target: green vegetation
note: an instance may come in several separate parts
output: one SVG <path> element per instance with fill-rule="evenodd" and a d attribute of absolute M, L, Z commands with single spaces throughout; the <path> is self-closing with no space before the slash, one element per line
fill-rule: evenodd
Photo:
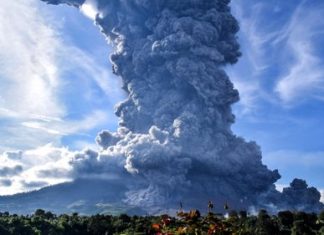
<path fill-rule="evenodd" d="M 214 234 L 225 235 L 229 234 L 242 235 L 252 235 L 257 234 L 268 235 L 284 235 L 288 234 L 299 235 L 308 235 L 317 234 L 324 235 L 324 211 L 318 215 L 313 213 L 282 211 L 275 215 L 269 215 L 265 210 L 261 210 L 256 216 L 247 214 L 244 210 L 239 212 L 233 211 L 229 212 L 226 216 L 212 212 L 212 206 L 209 205 L 209 213 L 203 217 L 198 210 L 192 210 L 189 212 L 179 211 L 176 217 L 172 217 L 168 215 L 154 216 L 130 216 L 123 214 L 118 216 L 106 215 L 81 216 L 76 213 L 69 215 L 64 214 L 59 216 L 52 213 L 39 209 L 32 215 L 18 215 L 14 214 L 10 215 L 8 212 L 0 213 L 0 235 L 16 234 L 23 235 L 35 234 L 44 235 L 84 235 L 82 234 L 99 235 L 128 234 L 138 235 L 142 234 L 171 235 L 190 234 L 195 235 L 204 234 L 209 235 Z"/>

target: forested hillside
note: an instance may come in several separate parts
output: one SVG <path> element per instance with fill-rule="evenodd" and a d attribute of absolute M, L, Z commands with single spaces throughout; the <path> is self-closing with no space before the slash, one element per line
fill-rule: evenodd
<path fill-rule="evenodd" d="M 217 234 L 224 235 L 230 234 L 251 235 L 258 234 L 281 235 L 290 234 L 301 235 L 324 234 L 324 211 L 319 214 L 299 212 L 282 211 L 275 215 L 270 215 L 264 210 L 259 211 L 258 215 L 250 215 L 245 211 L 231 211 L 224 215 L 210 212 L 203 216 L 196 210 L 192 210 L 188 212 L 180 211 L 175 218 L 168 215 L 152 216 L 130 216 L 123 214 L 118 216 L 106 215 L 81 216 L 76 213 L 70 215 L 64 214 L 59 216 L 43 210 L 39 209 L 34 214 L 22 216 L 15 214 L 9 214 L 8 212 L 0 213 L 0 235 L 14 234 L 27 235 L 31 234 L 54 235 L 102 235 L 125 234 L 148 234 L 165 235 L 190 234 L 194 235 L 198 234 L 205 235 Z"/>

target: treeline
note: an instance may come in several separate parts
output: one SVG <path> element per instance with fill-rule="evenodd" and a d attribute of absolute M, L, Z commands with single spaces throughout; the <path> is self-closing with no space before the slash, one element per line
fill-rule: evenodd
<path fill-rule="evenodd" d="M 20 235 L 29 235 L 33 234 L 46 235 L 102 235 L 125 234 L 138 234 L 175 235 L 179 234 L 206 235 L 216 234 L 223 235 L 231 234 L 240 235 L 253 235 L 257 234 L 268 235 L 284 235 L 288 234 L 301 235 L 324 234 L 324 211 L 320 214 L 300 212 L 283 211 L 275 215 L 269 215 L 265 210 L 261 210 L 257 215 L 249 215 L 244 211 L 237 212 L 233 210 L 226 215 L 217 214 L 210 211 L 207 215 L 201 216 L 198 210 L 194 210 L 187 212 L 180 211 L 175 218 L 168 215 L 154 216 L 130 216 L 123 214 L 118 216 L 106 215 L 81 216 L 76 213 L 70 215 L 64 214 L 58 216 L 50 212 L 39 209 L 32 215 L 21 215 L 5 213 L 0 213 L 0 234 L 3 235 L 15 234 Z"/>

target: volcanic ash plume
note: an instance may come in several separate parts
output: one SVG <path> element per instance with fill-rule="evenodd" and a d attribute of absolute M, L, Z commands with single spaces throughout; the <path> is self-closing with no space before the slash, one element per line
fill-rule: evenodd
<path fill-rule="evenodd" d="M 229 0 L 102 0 L 92 1 L 74 0 L 42 0 L 53 4 L 66 3 L 81 8 L 82 4 L 89 4 L 97 9 L 96 23 L 113 47 L 114 51 L 110 58 L 115 72 L 123 81 L 123 89 L 128 93 L 128 98 L 116 106 L 116 114 L 119 118 L 119 126 L 116 132 L 103 131 L 98 134 L 96 141 L 102 148 L 102 152 L 87 151 L 75 156 L 73 163 L 75 177 L 97 177 L 114 179 L 126 184 L 128 188 L 122 200 L 130 206 L 137 206 L 149 212 L 176 208 L 179 201 L 196 208 L 205 208 L 207 200 L 214 200 L 221 204 L 226 201 L 235 208 L 244 208 L 258 204 L 258 196 L 274 189 L 274 181 L 280 178 L 278 171 L 272 171 L 262 164 L 260 148 L 253 142 L 247 142 L 243 139 L 234 135 L 230 128 L 235 119 L 230 106 L 239 100 L 238 93 L 224 71 L 224 65 L 235 63 L 240 55 L 238 42 L 235 35 L 239 29 L 237 22 L 230 13 Z"/>

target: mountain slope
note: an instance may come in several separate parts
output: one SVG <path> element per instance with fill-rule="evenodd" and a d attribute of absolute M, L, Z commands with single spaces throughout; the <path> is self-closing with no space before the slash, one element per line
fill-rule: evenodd
<path fill-rule="evenodd" d="M 40 189 L 40 190 L 8 196 L 0 196 L 0 211 L 7 211 L 11 213 L 26 214 L 32 214 L 36 209 L 40 208 L 51 211 L 58 214 L 77 212 L 81 214 L 93 214 L 100 213 L 119 214 L 125 212 L 132 214 L 135 213 L 144 213 L 136 208 L 130 208 L 121 202 L 125 191 L 125 186 L 116 181 L 108 180 L 91 180 L 80 179 L 73 182 L 64 183 Z"/>

